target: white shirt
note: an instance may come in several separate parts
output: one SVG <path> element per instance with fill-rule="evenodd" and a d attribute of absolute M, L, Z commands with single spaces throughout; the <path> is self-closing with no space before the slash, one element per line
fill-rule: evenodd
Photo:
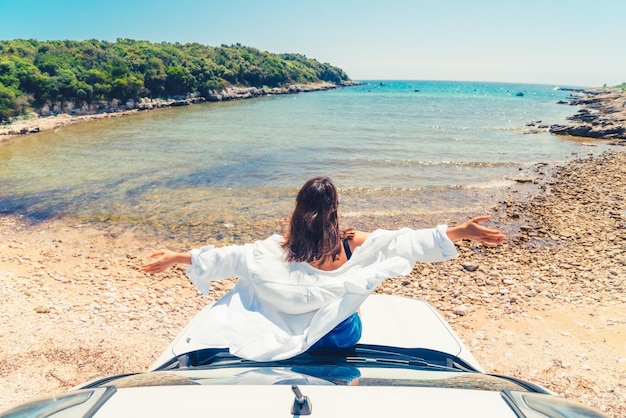
<path fill-rule="evenodd" d="M 238 277 L 235 287 L 215 303 L 190 336 L 194 343 L 209 347 L 228 347 L 231 354 L 251 360 L 264 361 L 278 360 L 292 357 L 305 351 L 342 321 L 355 312 L 368 295 L 385 279 L 410 273 L 416 262 L 436 262 L 454 258 L 457 254 L 456 248 L 445 232 L 447 226 L 441 225 L 433 229 L 414 230 L 407 228 L 395 231 L 375 230 L 353 253 L 352 257 L 338 269 L 331 271 L 320 270 L 305 262 L 287 262 L 281 244 L 285 240 L 278 234 L 267 239 L 250 244 L 222 247 L 207 246 L 191 251 L 192 263 L 187 269 L 187 276 L 202 293 L 208 293 L 210 280 Z"/>

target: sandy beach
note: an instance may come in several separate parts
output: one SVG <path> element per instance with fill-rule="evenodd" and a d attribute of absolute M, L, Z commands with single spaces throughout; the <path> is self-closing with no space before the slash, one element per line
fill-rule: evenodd
<path fill-rule="evenodd" d="M 494 203 L 491 224 L 508 232 L 507 244 L 491 249 L 460 242 L 457 260 L 431 265 L 418 264 L 410 276 L 387 280 L 378 291 L 427 300 L 440 311 L 489 372 L 516 376 L 542 385 L 563 396 L 597 408 L 614 417 L 626 416 L 626 253 L 626 154 L 619 148 L 595 158 L 580 156 L 561 167 L 537 168 L 535 181 L 543 191 L 530 200 L 514 198 Z M 131 233 L 113 227 L 103 230 L 58 220 L 29 226 L 16 217 L 0 217 L 0 270 L 2 277 L 0 316 L 0 410 L 22 400 L 64 390 L 89 379 L 110 374 L 145 370 L 194 314 L 210 299 L 219 297 L 232 286 L 232 281 L 216 282 L 209 297 L 197 294 L 180 269 L 150 277 L 137 270 L 154 248 Z"/>

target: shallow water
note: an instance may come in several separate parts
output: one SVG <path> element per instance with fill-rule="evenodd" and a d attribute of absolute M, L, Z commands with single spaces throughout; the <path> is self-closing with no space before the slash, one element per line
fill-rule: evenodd
<path fill-rule="evenodd" d="M 298 187 L 308 178 L 321 174 L 330 175 L 341 190 L 343 222 L 355 227 L 396 227 L 409 221 L 416 225 L 469 212 L 488 210 L 512 183 L 506 178 L 529 171 L 538 162 L 554 165 L 577 153 L 600 153 L 602 146 L 588 147 L 586 143 L 565 139 L 545 133 L 526 135 L 522 132 L 527 122 L 541 120 L 544 124 L 561 123 L 576 111 L 574 107 L 555 104 L 570 94 L 548 86 L 483 83 L 425 82 L 397 82 L 385 81 L 336 90 L 160 110 L 84 124 L 31 136 L 0 148 L 0 212 L 22 215 L 33 222 L 61 216 L 81 222 L 97 222 L 131 228 L 158 237 L 200 241 L 211 239 L 239 242 L 280 230 L 284 218 L 289 215 Z M 516 186 L 524 193 L 533 187 Z"/>

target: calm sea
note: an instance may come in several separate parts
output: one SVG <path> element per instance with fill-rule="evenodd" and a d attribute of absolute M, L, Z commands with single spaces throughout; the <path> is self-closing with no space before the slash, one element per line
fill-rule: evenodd
<path fill-rule="evenodd" d="M 18 214 L 33 222 L 61 216 L 73 222 L 86 222 L 131 229 L 154 238 L 199 242 L 216 239 L 225 243 L 246 241 L 278 231 L 291 210 L 298 187 L 312 175 L 329 174 L 341 190 L 342 226 L 371 227 L 428 226 L 433 220 L 446 221 L 467 213 L 482 213 L 494 205 L 503 191 L 521 187 L 520 194 L 529 191 L 532 186 L 513 186 L 507 178 L 529 172 L 538 161 L 552 166 L 577 154 L 599 153 L 603 148 L 546 134 L 523 134 L 526 123 L 541 120 L 543 124 L 563 123 L 577 108 L 557 103 L 571 94 L 549 85 L 415 81 L 370 81 L 363 85 L 330 91 L 277 96 L 225 103 L 213 103 L 161 110 L 74 126 L 31 136 L 0 147 L 0 213 Z"/>

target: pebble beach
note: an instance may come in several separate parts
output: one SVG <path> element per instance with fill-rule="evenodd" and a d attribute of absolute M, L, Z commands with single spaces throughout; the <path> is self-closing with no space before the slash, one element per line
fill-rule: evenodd
<path fill-rule="evenodd" d="M 449 322 L 488 372 L 511 375 L 538 383 L 563 396 L 597 408 L 614 417 L 626 416 L 626 252 L 626 155 L 618 149 L 595 157 L 578 156 L 563 166 L 553 167 L 548 174 L 535 173 L 541 192 L 530 199 L 511 199 L 494 203 L 490 225 L 507 231 L 508 239 L 504 245 L 491 249 L 460 241 L 458 259 L 433 265 L 418 264 L 410 276 L 387 280 L 377 291 L 428 300 Z M 231 280 L 216 282 L 209 296 L 199 295 L 179 268 L 156 276 L 146 276 L 137 270 L 154 248 L 127 231 L 54 221 L 29 226 L 16 217 L 1 217 L 0 270 L 2 274 L 0 317 L 3 325 L 0 331 L 0 410 L 22 400 L 64 390 L 89 379 L 112 374 L 145 370 L 194 314 L 233 286 Z"/>
<path fill-rule="evenodd" d="M 622 145 L 596 156 L 575 155 L 561 166 L 537 165 L 528 176 L 537 192 L 530 196 L 511 191 L 504 200 L 491 202 L 489 226 L 504 230 L 508 238 L 504 246 L 488 248 L 466 242 L 458 242 L 459 258 L 444 263 L 418 264 L 409 276 L 389 279 L 376 291 L 427 300 L 442 314 L 488 372 L 510 375 L 540 384 L 562 396 L 596 408 L 613 417 L 626 416 L 626 154 Z M 153 250 L 164 245 L 176 250 L 185 250 L 176 242 L 152 243 L 119 226 L 97 226 L 56 219 L 33 225 L 18 216 L 0 215 L 0 299 L 0 411 L 23 400 L 65 390 L 87 380 L 111 374 L 144 371 L 198 311 L 233 287 L 233 280 L 215 282 L 209 296 L 199 295 L 179 267 L 153 277 L 138 271 Z M 383 218 L 366 221 L 373 226 L 387 223 Z"/>

